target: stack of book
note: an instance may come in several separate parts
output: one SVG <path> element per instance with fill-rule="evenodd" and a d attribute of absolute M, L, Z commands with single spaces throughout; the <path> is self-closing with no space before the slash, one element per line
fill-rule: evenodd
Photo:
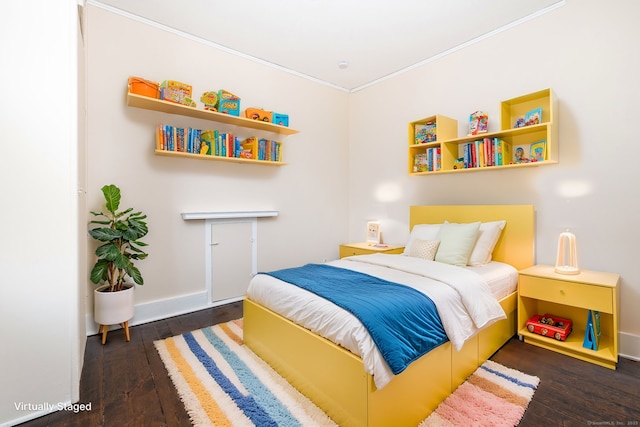
<path fill-rule="evenodd" d="M 500 166 L 508 164 L 512 162 L 511 155 L 511 145 L 498 138 L 486 138 L 462 144 L 459 147 L 459 157 L 463 159 L 465 168 L 473 168 L 495 166 Z"/>
<path fill-rule="evenodd" d="M 431 147 L 427 148 L 425 153 L 418 153 L 414 155 L 414 163 L 413 172 L 428 172 L 439 171 L 441 168 L 441 147 Z"/>
<path fill-rule="evenodd" d="M 241 141 L 235 134 L 213 130 L 202 130 L 189 127 L 185 128 L 160 124 L 156 131 L 156 150 L 180 152 L 201 155 L 241 158 L 277 162 L 281 162 L 282 154 L 281 142 L 269 140 L 262 138 L 250 137 Z"/>

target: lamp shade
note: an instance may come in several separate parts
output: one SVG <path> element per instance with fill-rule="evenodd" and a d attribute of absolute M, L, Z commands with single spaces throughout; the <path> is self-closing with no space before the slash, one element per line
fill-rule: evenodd
<path fill-rule="evenodd" d="M 565 231 L 559 235 L 556 261 L 555 272 L 562 274 L 579 274 L 580 272 L 578 265 L 577 254 L 576 239 L 575 235 L 567 231 Z"/>

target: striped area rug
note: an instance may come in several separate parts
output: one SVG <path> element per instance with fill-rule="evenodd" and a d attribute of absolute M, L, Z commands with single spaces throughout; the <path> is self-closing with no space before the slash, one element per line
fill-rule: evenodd
<path fill-rule="evenodd" d="M 336 425 L 327 415 L 281 377 L 269 366 L 244 345 L 242 339 L 242 319 L 240 319 L 153 342 L 182 400 L 194 426 L 304 426 L 315 427 Z M 537 377 L 530 376 L 488 360 L 428 417 L 419 427 L 436 426 L 444 427 L 459 426 L 514 426 L 518 424 L 531 399 L 539 381 Z"/>
<path fill-rule="evenodd" d="M 288 383 L 242 343 L 242 319 L 153 342 L 162 359 L 194 426 L 337 426 L 327 415 Z"/>
<path fill-rule="evenodd" d="M 539 378 L 504 366 L 489 360 L 480 367 L 442 403 L 435 410 L 419 427 L 448 427 L 469 426 L 488 427 L 517 426 L 522 418 L 528 406 L 539 383 Z"/>

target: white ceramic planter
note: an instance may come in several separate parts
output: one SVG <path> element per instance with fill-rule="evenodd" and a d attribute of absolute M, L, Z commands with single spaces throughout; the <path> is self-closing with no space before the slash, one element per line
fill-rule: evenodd
<path fill-rule="evenodd" d="M 95 322 L 101 325 L 111 325 L 120 324 L 129 320 L 134 316 L 134 304 L 135 286 L 133 285 L 119 292 L 101 292 L 101 290 L 108 288 L 108 285 L 98 287 L 94 291 L 94 318 Z"/>

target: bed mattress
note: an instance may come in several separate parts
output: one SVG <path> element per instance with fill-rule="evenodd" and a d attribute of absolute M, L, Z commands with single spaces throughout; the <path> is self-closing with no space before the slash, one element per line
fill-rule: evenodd
<path fill-rule="evenodd" d="M 479 267 L 459 267 L 402 255 L 375 254 L 349 257 L 329 262 L 328 264 L 376 276 L 383 279 L 410 286 L 423 292 L 434 301 L 449 339 L 458 351 L 464 342 L 483 328 L 506 317 L 497 300 L 515 291 L 517 284 L 517 271 L 507 264 L 495 262 Z M 296 286 L 288 284 L 266 274 L 258 274 L 251 280 L 247 293 L 249 298 L 290 320 L 342 346 L 361 358 L 367 372 L 373 375 L 377 387 L 382 388 L 393 378 L 393 374 L 364 326 L 356 317 L 327 300 Z"/>

